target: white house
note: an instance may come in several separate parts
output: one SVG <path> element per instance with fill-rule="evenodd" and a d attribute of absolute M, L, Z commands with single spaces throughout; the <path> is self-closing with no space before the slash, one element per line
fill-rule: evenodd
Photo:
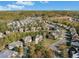
<path fill-rule="evenodd" d="M 37 43 L 43 40 L 43 36 L 41 35 L 37 35 L 35 39 L 35 44 L 39 44 Z"/>
<path fill-rule="evenodd" d="M 7 35 L 11 33 L 10 31 L 5 31 L 6 36 Z"/>
<path fill-rule="evenodd" d="M 25 29 L 21 28 L 20 27 L 19 32 L 23 32 L 23 30 Z"/>
<path fill-rule="evenodd" d="M 0 32 L 0 38 L 3 38 L 4 36 L 4 34 Z"/>
<path fill-rule="evenodd" d="M 15 47 L 23 46 L 23 43 L 20 41 L 15 41 L 17 42 L 13 42 L 8 45 L 9 50 L 10 49 L 13 49 Z"/>
<path fill-rule="evenodd" d="M 24 42 L 27 43 L 32 42 L 32 40 L 31 36 L 25 36 L 27 37 L 23 38 Z"/>

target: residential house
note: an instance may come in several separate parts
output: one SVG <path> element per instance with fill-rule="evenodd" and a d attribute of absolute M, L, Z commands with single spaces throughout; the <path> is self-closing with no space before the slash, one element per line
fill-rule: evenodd
<path fill-rule="evenodd" d="M 72 37 L 73 40 L 79 40 L 79 38 L 78 34 L 74 34 Z"/>
<path fill-rule="evenodd" d="M 53 25 L 48 24 L 47 26 L 49 30 L 53 30 L 57 28 Z"/>
<path fill-rule="evenodd" d="M 4 34 L 7 35 L 11 33 L 10 31 L 5 31 Z"/>
<path fill-rule="evenodd" d="M 23 38 L 24 42 L 27 43 L 32 42 L 32 40 L 31 36 L 25 36 L 27 37 Z"/>
<path fill-rule="evenodd" d="M 41 27 L 37 27 L 37 30 L 41 30 Z"/>
<path fill-rule="evenodd" d="M 31 31 L 35 31 L 34 32 L 36 31 L 36 27 L 31 27 Z"/>
<path fill-rule="evenodd" d="M 39 44 L 37 43 L 43 40 L 43 36 L 41 35 L 36 35 L 35 42 L 35 44 Z"/>
<path fill-rule="evenodd" d="M 16 28 L 21 27 L 20 22 L 18 21 L 16 21 L 16 25 L 18 27 Z"/>
<path fill-rule="evenodd" d="M 17 30 L 20 32 L 24 32 L 24 30 L 25 29 L 21 28 Z"/>
<path fill-rule="evenodd" d="M 10 49 L 12 49 L 16 47 L 23 46 L 23 43 L 20 41 L 15 41 L 11 43 L 8 45 L 9 50 Z"/>
<path fill-rule="evenodd" d="M 70 28 L 71 34 L 73 35 L 77 33 L 75 28 Z"/>
<path fill-rule="evenodd" d="M 79 52 L 74 54 L 73 54 L 72 58 L 79 58 Z"/>
<path fill-rule="evenodd" d="M 12 58 L 13 57 L 14 58 L 18 56 L 18 52 L 12 51 L 7 49 L 0 52 L 0 58 Z"/>
<path fill-rule="evenodd" d="M 79 58 L 79 47 L 77 50 L 77 53 L 73 54 L 73 58 Z"/>
<path fill-rule="evenodd" d="M 0 38 L 3 38 L 4 36 L 4 35 L 1 31 L 0 33 Z"/>
<path fill-rule="evenodd" d="M 27 27 L 23 30 L 28 31 L 28 28 Z"/>
<path fill-rule="evenodd" d="M 79 47 L 79 40 L 73 40 L 71 43 L 72 46 Z"/>
<path fill-rule="evenodd" d="M 58 29 L 54 31 L 53 30 L 52 35 L 56 38 L 57 38 L 61 35 L 61 31 Z"/>
<path fill-rule="evenodd" d="M 68 58 L 72 58 L 73 56 L 73 54 L 77 53 L 77 49 L 76 51 L 75 47 L 72 46 L 72 48 L 71 46 L 68 50 Z"/>

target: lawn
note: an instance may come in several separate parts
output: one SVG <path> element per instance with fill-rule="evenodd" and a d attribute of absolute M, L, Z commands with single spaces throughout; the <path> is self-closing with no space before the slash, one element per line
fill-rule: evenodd
<path fill-rule="evenodd" d="M 46 47 L 47 47 L 52 44 L 58 41 L 60 39 L 43 39 L 45 40 L 41 41 L 41 44 Z"/>

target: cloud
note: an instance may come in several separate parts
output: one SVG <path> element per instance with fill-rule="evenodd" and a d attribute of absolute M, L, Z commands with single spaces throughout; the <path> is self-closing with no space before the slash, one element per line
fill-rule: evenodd
<path fill-rule="evenodd" d="M 30 1 L 18 1 L 12 4 L 8 4 L 3 6 L 4 5 L 0 5 L 0 10 L 22 10 L 27 8 L 25 7 L 26 5 L 31 6 L 35 5 L 34 4 L 34 2 Z"/>
<path fill-rule="evenodd" d="M 21 10 L 26 7 L 22 6 L 16 5 L 7 4 L 9 5 L 4 6 L 0 6 L 0 10 L 5 10 L 3 11 L 8 10 Z"/>
<path fill-rule="evenodd" d="M 72 10 L 69 8 L 65 8 L 62 10 Z"/>
<path fill-rule="evenodd" d="M 16 4 L 22 5 L 26 5 L 30 6 L 34 5 L 34 2 L 28 1 L 17 1 Z"/>
<path fill-rule="evenodd" d="M 40 3 L 48 3 L 48 1 L 40 1 Z"/>
<path fill-rule="evenodd" d="M 23 9 L 24 7 L 25 6 L 13 5 L 10 4 L 6 6 L 9 8 L 12 9 Z"/>
<path fill-rule="evenodd" d="M 9 8 L 6 6 L 0 6 L 0 10 L 4 11 L 7 10 L 11 10 L 11 8 Z"/>

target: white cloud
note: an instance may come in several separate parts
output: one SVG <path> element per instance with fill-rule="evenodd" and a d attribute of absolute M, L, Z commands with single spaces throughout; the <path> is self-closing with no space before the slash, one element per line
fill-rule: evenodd
<path fill-rule="evenodd" d="M 72 10 L 69 8 L 64 8 L 64 10 Z"/>
<path fill-rule="evenodd" d="M 25 6 L 13 5 L 10 4 L 6 6 L 9 8 L 14 9 L 23 9 L 24 7 Z"/>
<path fill-rule="evenodd" d="M 34 5 L 34 2 L 30 1 L 17 1 L 16 3 L 12 4 L 8 4 L 4 6 L 0 5 L 0 10 L 21 10 L 26 9 L 25 6 L 26 5 L 30 6 Z"/>
<path fill-rule="evenodd" d="M 26 7 L 22 6 L 16 5 L 7 4 L 9 5 L 4 6 L 0 6 L 0 10 L 5 10 L 3 11 L 8 10 L 21 10 Z"/>
<path fill-rule="evenodd" d="M 48 3 L 48 1 L 40 1 L 40 3 Z"/>
<path fill-rule="evenodd" d="M 5 10 L 10 10 L 12 9 L 5 6 L 0 6 L 0 10 L 4 11 Z"/>
<path fill-rule="evenodd" d="M 28 1 L 17 1 L 16 4 L 25 5 L 29 5 L 30 6 L 34 5 L 34 2 Z"/>

